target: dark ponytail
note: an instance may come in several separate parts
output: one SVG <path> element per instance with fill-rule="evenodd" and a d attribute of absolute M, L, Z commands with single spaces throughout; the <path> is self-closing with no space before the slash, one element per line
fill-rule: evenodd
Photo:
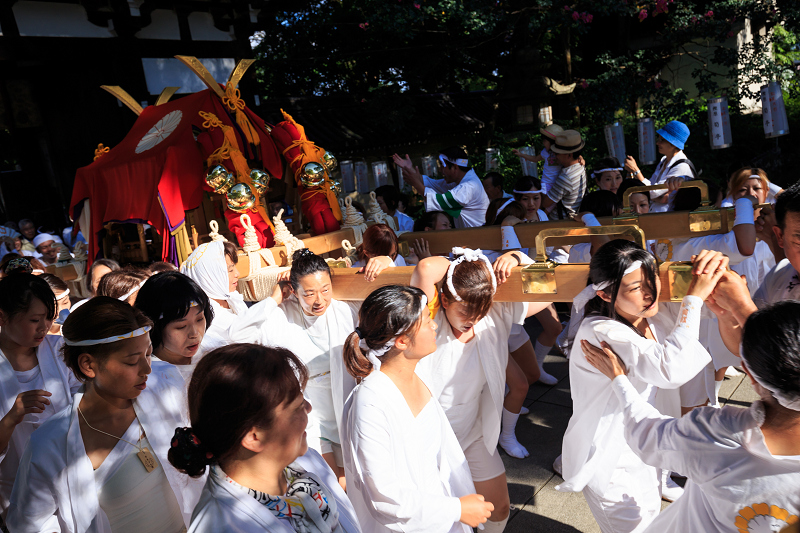
<path fill-rule="evenodd" d="M 343 357 L 347 371 L 355 378 L 362 379 L 369 375 L 373 367 L 372 363 L 367 359 L 367 354 L 360 346 L 362 339 L 369 349 L 379 349 L 387 344 L 390 340 L 398 335 L 414 335 L 419 326 L 423 311 L 420 306 L 424 293 L 419 288 L 397 285 L 387 285 L 372 292 L 364 301 L 359 311 L 359 325 L 354 332 L 349 335 L 344 344 Z"/>
<path fill-rule="evenodd" d="M 308 275 L 312 275 L 318 272 L 327 272 L 330 277 L 331 273 L 330 267 L 324 259 L 307 248 L 302 248 L 295 251 L 292 255 L 292 263 L 290 273 L 290 284 L 296 293 L 300 287 L 300 279 Z"/>
<path fill-rule="evenodd" d="M 289 350 L 252 344 L 232 344 L 212 351 L 201 359 L 193 373 L 188 390 L 189 415 L 191 428 L 177 428 L 168 453 L 168 460 L 177 469 L 193 477 L 204 475 L 207 465 L 225 460 L 237 451 L 243 438 L 251 428 L 257 427 L 269 430 L 274 421 L 275 411 L 281 404 L 294 401 L 301 394 L 309 376 L 305 365 Z"/>

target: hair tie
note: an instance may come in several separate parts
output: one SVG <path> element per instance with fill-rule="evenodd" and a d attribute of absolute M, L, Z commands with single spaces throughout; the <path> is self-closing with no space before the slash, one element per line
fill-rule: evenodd
<path fill-rule="evenodd" d="M 399 331 L 380 348 L 375 349 L 369 348 L 365 340 L 362 338 L 359 343 L 359 347 L 367 353 L 366 357 L 373 366 L 374 371 L 380 370 L 382 364 L 379 358 L 384 355 L 394 346 L 397 339 L 403 331 Z M 424 293 L 419 300 L 420 308 L 417 314 L 420 314 L 427 309 L 427 297 Z M 359 330 L 356 327 L 356 333 L 361 337 Z"/>
<path fill-rule="evenodd" d="M 363 336 L 359 327 L 355 327 L 354 331 L 359 338 L 362 338 Z"/>
<path fill-rule="evenodd" d="M 449 290 L 454 299 L 459 302 L 463 301 L 456 291 L 453 284 L 452 279 L 455 267 L 462 262 L 466 261 L 470 262 L 482 260 L 487 266 L 489 270 L 493 289 L 492 294 L 496 293 L 496 280 L 491 263 L 487 257 L 478 249 L 473 250 L 468 248 L 454 247 L 452 250 L 453 255 L 461 255 L 451 263 L 447 272 L 446 283 Z"/>

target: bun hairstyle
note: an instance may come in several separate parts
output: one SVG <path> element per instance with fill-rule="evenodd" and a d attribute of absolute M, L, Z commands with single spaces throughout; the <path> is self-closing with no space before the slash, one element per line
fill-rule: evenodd
<path fill-rule="evenodd" d="M 617 194 L 607 190 L 596 190 L 585 195 L 581 202 L 579 212 L 590 212 L 597 217 L 608 217 L 615 216 L 617 212 L 621 211 L 622 207 L 621 202 Z"/>
<path fill-rule="evenodd" d="M 151 276 L 139 291 L 134 307 L 140 310 L 153 321 L 153 328 L 150 332 L 150 336 L 154 349 L 159 347 L 163 341 L 163 330 L 170 322 L 184 318 L 192 307 L 199 306 L 204 314 L 206 323 L 206 331 L 210 326 L 214 317 L 214 313 L 207 294 L 189 277 L 176 271 L 166 271 Z"/>
<path fill-rule="evenodd" d="M 323 258 L 306 248 L 302 248 L 295 251 L 292 255 L 292 263 L 290 273 L 290 284 L 296 293 L 300 287 L 300 279 L 308 275 L 312 275 L 318 272 L 327 272 L 330 277 L 331 271 L 329 266 Z"/>
<path fill-rule="evenodd" d="M 93 272 L 97 267 L 104 266 L 110 269 L 111 273 L 112 272 L 122 269 L 121 268 L 118 262 L 112 259 L 104 259 L 99 259 L 93 262 L 86 277 L 85 283 L 86 289 L 89 294 L 93 294 L 92 280 L 93 276 Z"/>
<path fill-rule="evenodd" d="M 746 365 L 751 372 L 758 377 L 757 381 L 762 385 L 788 399 L 793 399 L 796 403 L 800 397 L 800 302 L 792 300 L 778 302 L 755 312 L 747 320 L 744 326 L 742 336 L 742 356 Z"/>
<path fill-rule="evenodd" d="M 362 304 L 359 313 L 359 327 L 347 337 L 343 347 L 343 357 L 346 369 L 355 379 L 362 379 L 369 375 L 374 365 L 367 359 L 367 351 L 362 349 L 363 345 L 372 350 L 379 350 L 399 335 L 414 335 L 419 328 L 422 315 L 421 303 L 425 292 L 415 287 L 395 285 L 388 285 L 379 288 L 369 294 Z"/>
<path fill-rule="evenodd" d="M 118 299 L 130 293 L 148 279 L 149 273 L 144 270 L 133 268 L 125 268 L 108 273 L 102 277 L 98 285 L 96 295 L 99 296 L 106 296 Z"/>
<path fill-rule="evenodd" d="M 626 270 L 636 261 L 640 261 L 645 274 L 643 289 L 650 291 L 652 295 L 657 295 L 657 283 L 658 269 L 654 256 L 631 241 L 616 239 L 602 245 L 592 257 L 590 264 L 589 279 L 588 284 L 600 284 L 607 281 L 609 285 L 602 291 L 611 296 L 611 301 L 607 302 L 598 296 L 594 296 L 585 306 L 585 316 L 594 315 L 603 316 L 631 325 L 616 313 L 615 305 L 621 281 Z"/>
<path fill-rule="evenodd" d="M 486 226 L 499 225 L 509 216 L 513 216 L 521 220 L 525 219 L 527 213 L 524 207 L 518 201 L 514 200 L 507 205 L 499 212 L 496 211 L 510 199 L 502 197 L 491 201 L 486 211 Z"/>
<path fill-rule="evenodd" d="M 383 256 L 396 257 L 399 249 L 399 242 L 395 232 L 386 224 L 381 223 L 370 226 L 363 234 L 362 243 L 357 246 L 356 251 L 356 255 L 359 260 L 367 261 L 370 257 Z"/>
<path fill-rule="evenodd" d="M 141 311 L 118 299 L 105 296 L 96 296 L 70 313 L 62 327 L 62 334 L 69 342 L 76 342 L 94 339 L 100 339 L 127 334 L 137 329 L 152 325 L 152 321 Z M 129 342 L 129 338 L 117 342 L 87 346 L 69 346 L 65 343 L 62 348 L 62 354 L 67 367 L 71 369 L 78 380 L 84 382 L 90 379 L 81 371 L 78 361 L 80 354 L 87 353 L 101 361 L 105 359 L 120 348 L 121 343 Z"/>
<path fill-rule="evenodd" d="M 493 284 L 494 274 L 483 260 L 477 261 L 463 261 L 453 267 L 452 283 L 455 290 L 462 303 L 466 305 L 466 312 L 471 318 L 480 319 L 487 315 L 492 306 L 495 289 Z M 448 304 L 458 301 L 449 288 L 448 283 L 444 282 L 442 286 L 442 297 L 447 300 Z"/>
<path fill-rule="evenodd" d="M 34 298 L 39 300 L 45 305 L 47 316 L 52 320 L 56 318 L 57 301 L 54 293 L 46 281 L 35 275 L 25 272 L 12 272 L 0 279 L 0 309 L 10 318 L 29 310 Z"/>
<path fill-rule="evenodd" d="M 307 368 L 290 350 L 251 344 L 233 344 L 213 350 L 201 359 L 194 371 L 188 390 L 188 400 L 191 428 L 177 428 L 168 453 L 168 460 L 177 469 L 192 477 L 199 477 L 205 473 L 207 465 L 223 461 L 238 450 L 241 441 L 251 428 L 256 427 L 268 430 L 273 422 L 276 408 L 286 402 L 291 402 L 301 394 L 308 378 Z"/>

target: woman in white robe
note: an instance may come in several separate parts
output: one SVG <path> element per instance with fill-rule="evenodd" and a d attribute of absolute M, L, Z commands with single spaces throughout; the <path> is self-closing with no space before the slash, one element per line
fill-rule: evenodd
<path fill-rule="evenodd" d="M 199 245 L 180 266 L 180 272 L 188 276 L 200 286 L 210 299 L 215 321 L 207 329 L 204 339 L 204 352 L 234 342 L 245 342 L 232 336 L 230 329 L 243 320 L 261 323 L 265 317 L 262 305 L 257 304 L 249 309 L 237 287 L 239 275 L 236 266 L 238 259 L 236 247 L 228 242 L 214 241 Z"/>
<path fill-rule="evenodd" d="M 236 344 L 214 350 L 201 360 L 194 372 L 188 400 L 191 427 L 176 428 L 169 457 L 173 465 L 192 478 L 203 478 L 208 465 L 211 471 L 192 517 L 189 533 L 217 533 L 221 531 L 287 533 L 361 533 L 353 508 L 334 475 L 318 453 L 307 448 L 305 431 L 310 406 L 301 393 L 309 374 L 302 362 L 287 349 L 249 344 Z"/>
<path fill-rule="evenodd" d="M 150 338 L 153 345 L 152 361 L 163 361 L 175 366 L 183 378 L 187 388 L 194 368 L 205 353 L 213 349 L 206 340 L 206 331 L 211 326 L 214 316 L 211 301 L 203 290 L 190 277 L 175 271 L 168 271 L 153 275 L 139 291 L 134 307 L 142 311 L 153 323 L 153 328 L 150 332 Z"/>
<path fill-rule="evenodd" d="M 7 524 L 11 532 L 30 533 L 54 530 L 54 521 L 63 533 L 142 533 L 149 532 L 180 533 L 188 526 L 190 517 L 202 489 L 202 480 L 187 480 L 166 461 L 175 426 L 185 423 L 186 406 L 183 380 L 175 368 L 160 362 L 151 369 L 149 358 L 151 345 L 148 333 L 152 322 L 140 312 L 113 298 L 96 296 L 69 316 L 63 327 L 65 361 L 85 386 L 74 395 L 72 404 L 50 419 L 35 432 L 20 464 L 12 495 Z"/>
<path fill-rule="evenodd" d="M 296 251 L 293 256 L 291 269 L 288 273 L 289 283 L 284 289 L 277 285 L 271 297 L 256 305 L 264 306 L 262 313 L 240 322 L 231 329 L 232 335 L 240 342 L 253 342 L 267 346 L 280 346 L 298 355 L 309 372 L 309 379 L 303 393 L 314 408 L 308 418 L 308 445 L 322 455 L 343 484 L 345 480 L 339 430 L 344 402 L 356 382 L 344 369 L 342 358 L 342 347 L 347 337 L 355 328 L 357 306 L 333 299 L 330 268 L 323 258 L 304 248 Z"/>
<path fill-rule="evenodd" d="M 642 399 L 626 374 L 614 352 L 585 344 L 584 351 L 589 362 L 612 381 L 612 388 L 623 411 L 626 439 L 633 451 L 647 464 L 683 472 L 687 477 L 686 494 L 657 517 L 646 531 L 654 533 L 668 531 L 738 533 L 742 531 L 777 532 L 798 519 L 800 512 L 800 443 L 796 436 L 800 426 L 800 302 L 784 301 L 749 315 L 744 325 L 742 348 L 742 362 L 754 388 L 761 398 L 746 409 L 727 405 L 719 409 L 702 407 L 679 419 L 664 416 Z"/>
<path fill-rule="evenodd" d="M 413 273 L 411 285 L 425 291 L 437 328 L 437 349 L 435 354 L 422 360 L 418 365 L 418 371 L 442 406 L 465 454 L 477 492 L 495 505 L 491 518 L 484 526 L 486 533 L 502 532 L 509 516 L 510 506 L 504 466 L 496 448 L 500 434 L 501 421 L 508 426 L 516 425 L 517 415 L 503 409 L 506 370 L 508 359 L 508 340 L 513 324 L 523 324 L 526 318 L 547 307 L 549 303 L 493 303 L 492 298 L 496 288 L 496 282 L 492 266 L 480 250 L 453 248 L 453 254 L 461 256 L 452 263 L 444 257 L 429 257 L 420 262 Z M 443 282 L 441 297 L 437 288 L 438 282 Z"/>
<path fill-rule="evenodd" d="M 476 494 L 466 459 L 443 410 L 425 383 L 415 372 L 417 363 L 436 350 L 436 326 L 431 318 L 424 293 L 416 288 L 388 285 L 373 291 L 364 302 L 359 313 L 360 325 L 348 338 L 344 350 L 345 364 L 349 373 L 360 382 L 346 402 L 342 430 L 348 493 L 365 533 L 380 533 L 392 531 L 442 533 L 467 533 L 490 516 L 493 505 Z"/>
<path fill-rule="evenodd" d="M 46 335 L 55 317 L 56 301 L 53 292 L 45 281 L 29 273 L 14 273 L 4 277 L 0 283 L 0 396 L 2 420 L 0 425 L 0 512 L 5 519 L 19 463 L 32 433 L 48 419 L 69 405 L 73 394 L 81 385 L 65 365 L 59 353 L 63 338 L 56 335 Z"/>
<path fill-rule="evenodd" d="M 563 440 L 563 483 L 555 488 L 567 492 L 582 491 L 603 533 L 642 532 L 659 512 L 661 496 L 658 472 L 636 457 L 625 442 L 622 423 L 622 410 L 605 377 L 587 362 L 580 349 L 582 339 L 595 344 L 608 343 L 623 359 L 638 393 L 647 401 L 677 404 L 677 395 L 664 389 L 676 389 L 696 375 L 711 359 L 698 341 L 701 307 L 727 266 L 727 259 L 717 252 L 704 252 L 697 259 L 692 283 L 681 306 L 659 304 L 660 284 L 654 257 L 629 241 L 615 240 L 602 246 L 592 258 L 589 275 L 592 282 L 573 302 L 579 309 L 586 305 L 586 315 L 580 324 L 570 356 L 570 388 L 572 392 L 573 413 Z"/>

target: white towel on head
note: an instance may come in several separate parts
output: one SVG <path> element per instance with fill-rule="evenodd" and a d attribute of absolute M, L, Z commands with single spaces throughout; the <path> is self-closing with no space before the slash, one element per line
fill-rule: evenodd
<path fill-rule="evenodd" d="M 243 314 L 247 309 L 242 296 L 238 291 L 229 291 L 229 282 L 224 245 L 222 241 L 213 241 L 198 246 L 181 266 L 180 271 L 192 279 L 205 291 L 209 298 L 216 300 L 224 300 L 237 315 Z"/>

